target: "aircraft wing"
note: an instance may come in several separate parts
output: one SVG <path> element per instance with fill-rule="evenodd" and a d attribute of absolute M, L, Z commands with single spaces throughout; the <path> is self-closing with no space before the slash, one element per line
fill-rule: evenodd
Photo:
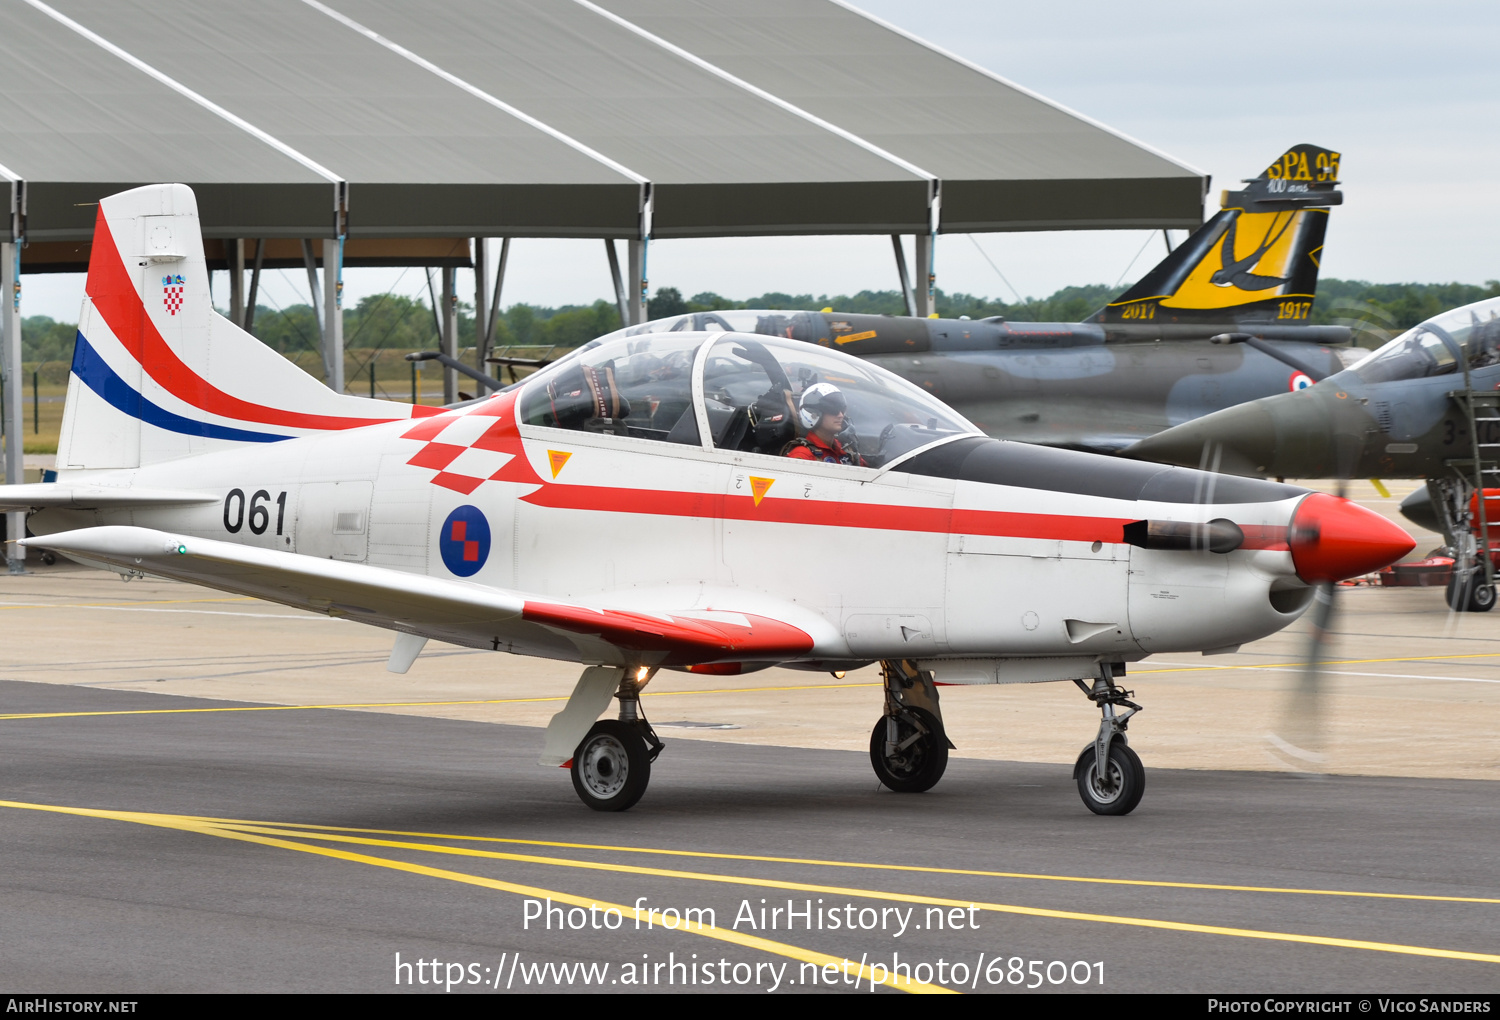
<path fill-rule="evenodd" d="M 565 600 L 377 567 L 124 526 L 107 526 L 82 529 L 23 540 L 25 545 L 46 548 L 119 569 L 170 578 L 382 627 L 470 646 L 606 664 L 687 665 L 726 661 L 779 661 L 804 655 L 814 647 L 806 611 L 790 605 L 776 615 L 804 622 L 802 627 L 763 614 L 770 608 L 757 601 L 756 612 L 741 612 L 730 606 L 646 610 Z"/>
<path fill-rule="evenodd" d="M 158 490 L 115 486 L 57 483 L 31 483 L 14 485 L 0 485 L 0 512 L 24 511 L 53 508 L 64 509 L 120 509 L 138 507 L 175 507 L 217 502 L 220 497 L 211 494 L 184 490 Z"/>

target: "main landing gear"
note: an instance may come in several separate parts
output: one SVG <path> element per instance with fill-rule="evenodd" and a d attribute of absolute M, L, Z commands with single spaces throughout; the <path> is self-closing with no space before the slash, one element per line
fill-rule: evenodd
<path fill-rule="evenodd" d="M 952 745 L 947 738 L 942 723 L 937 690 L 929 672 L 920 671 L 908 660 L 886 660 L 881 663 L 885 687 L 885 713 L 875 725 L 870 738 L 870 757 L 876 775 L 885 786 L 896 792 L 923 792 L 936 785 L 944 773 Z"/>
<path fill-rule="evenodd" d="M 1130 813 L 1139 803 L 1145 789 L 1145 773 L 1140 759 L 1128 745 L 1125 733 L 1129 719 L 1142 708 L 1129 700 L 1133 693 L 1114 685 L 1111 664 L 1101 662 L 1101 675 L 1090 685 L 1081 679 L 1073 681 L 1101 709 L 1102 717 L 1097 738 L 1083 749 L 1074 766 L 1074 775 L 1083 802 L 1094 813 L 1102 815 L 1122 815 Z M 1122 706 L 1128 710 L 1117 714 L 1117 706 Z"/>
<path fill-rule="evenodd" d="M 573 786 L 581 800 L 592 809 L 600 811 L 623 811 L 634 805 L 644 793 L 649 782 L 651 766 L 664 746 L 648 722 L 640 706 L 639 693 L 655 672 L 628 670 L 615 695 L 620 705 L 618 719 L 597 721 L 576 748 L 570 767 Z"/>
<path fill-rule="evenodd" d="M 539 764 L 569 767 L 575 792 L 586 805 L 597 811 L 623 811 L 634 805 L 644 793 L 650 780 L 651 765 L 664 747 L 641 710 L 639 695 L 656 671 L 649 668 L 592 667 L 584 671 L 565 708 L 554 716 L 547 729 L 546 744 Z M 618 718 L 594 721 L 603 712 L 612 698 L 619 701 Z"/>

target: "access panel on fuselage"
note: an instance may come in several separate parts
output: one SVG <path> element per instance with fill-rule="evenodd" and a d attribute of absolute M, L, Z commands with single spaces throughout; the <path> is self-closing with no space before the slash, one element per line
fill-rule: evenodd
<path fill-rule="evenodd" d="M 891 472 L 878 478 L 874 469 L 741 453 L 728 465 L 723 512 L 723 561 L 729 584 L 775 594 L 817 610 L 842 630 L 856 656 L 932 655 L 944 649 L 943 575 L 952 481 Z"/>
<path fill-rule="evenodd" d="M 1129 546 L 1089 538 L 1087 516 L 1072 522 L 1077 508 L 1064 508 L 1054 492 L 965 484 L 958 489 L 958 506 L 975 514 L 955 513 L 955 530 L 947 549 L 947 595 L 950 645 L 967 653 L 997 655 L 1055 653 L 1059 647 L 1075 648 L 1079 654 L 1136 652 L 1128 609 Z M 1056 535 L 1080 530 L 1082 538 L 1058 538 Z M 970 521 L 970 531 L 956 530 Z"/>
<path fill-rule="evenodd" d="M 584 598 L 615 591 L 693 582 L 718 583 L 720 572 L 717 544 L 721 457 L 699 448 L 632 437 L 523 426 L 527 454 L 543 485 L 514 503 L 514 585 L 522 591 Z"/>

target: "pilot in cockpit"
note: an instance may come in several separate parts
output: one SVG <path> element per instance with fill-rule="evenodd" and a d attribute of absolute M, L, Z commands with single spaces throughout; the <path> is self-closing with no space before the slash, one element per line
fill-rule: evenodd
<path fill-rule="evenodd" d="M 799 402 L 799 419 L 807 431 L 805 437 L 794 440 L 784 448 L 783 454 L 789 458 L 865 466 L 865 461 L 854 448 L 846 449 L 838 437 L 846 429 L 847 402 L 842 392 L 830 383 L 819 382 L 807 387 Z"/>

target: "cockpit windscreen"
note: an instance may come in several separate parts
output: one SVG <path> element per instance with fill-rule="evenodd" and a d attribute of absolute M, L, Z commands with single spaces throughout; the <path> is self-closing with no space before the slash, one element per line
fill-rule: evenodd
<path fill-rule="evenodd" d="M 629 436 L 690 445 L 702 445 L 692 398 L 692 373 L 696 351 L 705 342 L 702 333 L 678 335 L 657 335 L 590 345 L 539 372 L 529 380 L 522 397 L 520 417 L 525 423 L 540 426 Z"/>
<path fill-rule="evenodd" d="M 867 362 L 814 345 L 771 337 L 723 336 L 708 353 L 703 378 L 706 411 L 714 447 L 787 457 L 796 446 L 818 441 L 809 435 L 822 421 L 824 407 L 838 406 L 843 426 L 827 441 L 840 455 L 813 457 L 877 468 L 904 454 L 957 434 L 978 434 L 976 428 L 945 405 L 912 384 Z"/>
<path fill-rule="evenodd" d="M 1500 297 L 1450 310 L 1425 322 L 1402 334 L 1353 366 L 1351 370 L 1366 384 L 1439 375 L 1461 371 L 1459 352 L 1466 358 L 1471 371 L 1500 363 Z"/>

